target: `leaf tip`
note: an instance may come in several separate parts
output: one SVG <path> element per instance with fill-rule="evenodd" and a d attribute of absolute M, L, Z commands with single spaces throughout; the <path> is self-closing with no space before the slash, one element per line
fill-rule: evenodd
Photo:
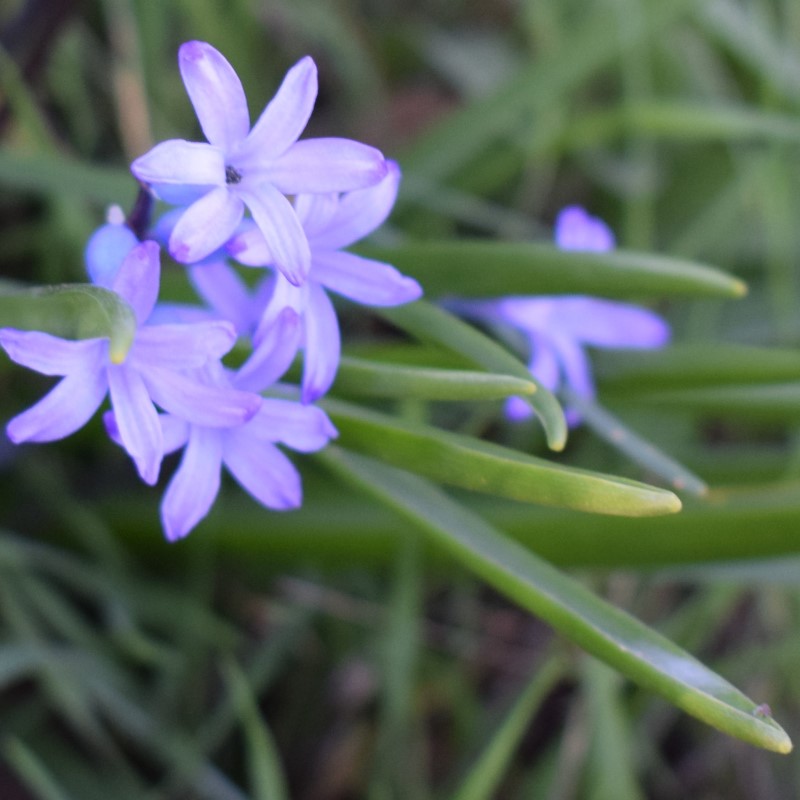
<path fill-rule="evenodd" d="M 739 280 L 734 280 L 733 285 L 733 292 L 734 296 L 738 298 L 742 298 L 746 296 L 749 292 L 749 288 L 747 284 L 743 281 Z"/>

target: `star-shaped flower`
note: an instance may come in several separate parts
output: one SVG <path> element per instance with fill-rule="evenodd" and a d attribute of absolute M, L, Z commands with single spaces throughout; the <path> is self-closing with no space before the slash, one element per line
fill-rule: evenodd
<path fill-rule="evenodd" d="M 187 324 L 146 325 L 156 301 L 160 281 L 159 248 L 152 240 L 134 246 L 118 265 L 119 240 L 126 237 L 121 230 L 105 230 L 112 243 L 94 252 L 105 252 L 114 263 L 108 271 L 93 262 L 110 287 L 132 306 L 138 326 L 133 342 L 122 364 L 114 362 L 109 353 L 109 341 L 104 337 L 71 342 L 42 332 L 0 329 L 0 344 L 13 361 L 45 375 L 62 376 L 62 380 L 35 405 L 12 419 L 7 426 L 7 435 L 14 443 L 51 441 L 64 438 L 82 427 L 89 420 L 109 393 L 123 446 L 133 459 L 141 478 L 152 485 L 157 479 L 165 447 L 155 404 L 185 421 L 210 427 L 240 425 L 251 418 L 261 406 L 261 398 L 255 393 L 203 385 L 186 372 L 216 361 L 231 349 L 237 336 L 232 325 L 224 320 Z"/>
<path fill-rule="evenodd" d="M 175 259 L 188 264 L 199 261 L 222 245 L 235 231 L 247 207 L 258 227 L 269 241 L 276 265 L 292 283 L 301 284 L 308 271 L 311 257 L 302 227 L 286 195 L 350 191 L 377 183 L 387 173 L 382 153 L 361 143 L 341 138 L 316 138 L 297 141 L 309 119 L 317 94 L 317 72 L 312 58 L 304 57 L 289 71 L 277 93 L 251 129 L 246 97 L 238 77 L 226 58 L 207 43 L 192 40 L 180 46 L 179 65 L 183 81 L 208 143 L 199 143 L 176 139 L 161 143 L 133 162 L 131 171 L 165 201 L 180 204 L 191 203 L 173 229 L 168 248 Z"/>
<path fill-rule="evenodd" d="M 590 364 L 585 351 L 586 346 L 605 348 L 655 348 L 665 345 L 671 335 L 668 325 L 654 312 L 630 304 L 585 296 L 515 296 L 483 301 L 454 301 L 449 305 L 452 309 L 476 320 L 486 322 L 500 329 L 510 327 L 522 333 L 526 339 L 530 355 L 529 368 L 533 376 L 548 389 L 555 392 L 565 385 L 579 397 L 594 398 L 595 390 Z M 589 215 L 581 208 L 573 206 L 563 209 L 556 220 L 555 242 L 562 249 L 600 252 L 614 249 L 614 234 L 602 221 Z M 532 415 L 529 404 L 516 396 L 507 400 L 506 413 L 511 420 L 522 420 Z M 578 413 L 568 408 L 566 414 L 569 424 L 574 425 L 581 421 Z"/>

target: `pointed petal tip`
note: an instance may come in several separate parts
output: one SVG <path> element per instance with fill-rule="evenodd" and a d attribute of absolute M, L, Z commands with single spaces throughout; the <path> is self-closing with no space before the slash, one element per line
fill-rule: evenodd
<path fill-rule="evenodd" d="M 179 60 L 196 61 L 204 58 L 207 54 L 208 50 L 216 50 L 210 44 L 197 40 L 192 40 L 184 43 L 180 46 L 178 53 Z"/>

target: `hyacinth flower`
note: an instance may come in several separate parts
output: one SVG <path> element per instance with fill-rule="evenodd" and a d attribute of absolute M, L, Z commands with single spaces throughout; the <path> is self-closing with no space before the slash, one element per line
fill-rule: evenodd
<path fill-rule="evenodd" d="M 342 194 L 301 195 L 296 198 L 296 210 L 310 246 L 311 258 L 309 276 L 303 286 L 294 286 L 280 272 L 275 274 L 270 298 L 254 336 L 254 343 L 264 362 L 269 365 L 270 341 L 285 351 L 292 332 L 281 333 L 281 327 L 291 322 L 284 309 L 293 309 L 300 321 L 301 333 L 296 347 L 304 350 L 302 402 L 312 402 L 326 393 L 335 379 L 340 357 L 340 335 L 336 313 L 326 292 L 330 290 L 358 303 L 376 306 L 400 305 L 421 298 L 422 290 L 417 281 L 402 274 L 391 265 L 342 250 L 369 234 L 384 222 L 394 205 L 401 175 L 398 165 L 389 160 L 385 178 L 375 186 Z M 271 245 L 255 225 L 244 225 L 242 231 L 231 239 L 225 248 L 237 261 L 248 266 L 265 266 L 277 263 Z M 222 305 L 221 289 L 209 285 L 204 297 L 215 307 Z M 258 375 L 260 362 L 254 358 L 243 374 Z"/>
<path fill-rule="evenodd" d="M 594 399 L 595 390 L 590 363 L 585 350 L 586 346 L 605 348 L 657 348 L 667 343 L 670 333 L 667 323 L 652 311 L 629 304 L 586 296 L 514 296 L 484 301 L 454 301 L 450 308 L 468 317 L 494 326 L 501 330 L 510 327 L 523 335 L 529 349 L 529 368 L 533 376 L 550 391 L 557 392 L 564 386 L 581 398 Z M 601 252 L 613 249 L 615 244 L 613 233 L 602 221 L 589 215 L 581 208 L 573 206 L 563 209 L 558 216 L 555 227 L 555 242 L 560 249 Z M 533 413 L 528 404 L 520 398 L 512 397 L 506 403 L 506 414 L 512 420 L 523 420 Z M 566 408 L 566 416 L 570 426 L 578 424 L 581 416 L 573 409 Z"/>
<path fill-rule="evenodd" d="M 96 238 L 89 259 L 100 280 L 132 306 L 138 326 L 131 347 L 120 364 L 110 357 L 108 338 L 69 341 L 42 332 L 0 329 L 0 345 L 14 362 L 46 375 L 61 376 L 62 380 L 34 406 L 13 418 L 7 425 L 7 435 L 14 443 L 55 441 L 74 433 L 92 417 L 108 393 L 114 411 L 121 443 L 135 463 L 141 478 L 151 485 L 156 482 L 165 448 L 156 405 L 182 419 L 207 426 L 237 426 L 252 418 L 263 400 L 255 393 L 204 385 L 185 372 L 217 361 L 233 346 L 236 336 L 232 324 L 220 320 L 188 325 L 148 325 L 148 319 L 156 302 L 160 278 L 159 247 L 153 240 L 134 245 L 120 261 L 119 256 L 127 236 L 120 225 L 108 227 Z M 107 257 L 111 266 L 107 270 L 101 267 L 102 255 Z"/>
<path fill-rule="evenodd" d="M 186 536 L 209 512 L 219 492 L 222 466 L 226 468 L 243 489 L 262 505 L 273 510 L 288 510 L 300 507 L 302 500 L 301 478 L 295 467 L 276 445 L 281 444 L 299 452 L 308 453 L 322 449 L 338 432 L 320 408 L 282 399 L 264 398 L 254 416 L 243 424 L 225 427 L 197 424 L 173 414 L 161 414 L 159 419 L 163 432 L 164 450 L 166 454 L 184 448 L 182 459 L 167 488 L 161 506 L 162 523 L 167 540 L 175 541 Z M 197 372 L 196 378 L 220 392 L 262 388 L 215 363 Z M 108 412 L 104 418 L 110 437 L 119 443 L 121 438 L 116 413 Z"/>
<path fill-rule="evenodd" d="M 245 208 L 270 244 L 275 264 L 292 283 L 301 284 L 310 267 L 310 253 L 301 223 L 286 195 L 339 192 L 362 188 L 380 181 L 387 171 L 382 153 L 361 143 L 341 138 L 315 138 L 297 141 L 312 112 L 317 93 L 317 69 L 311 57 L 304 57 L 291 69 L 251 130 L 246 98 L 238 76 L 224 56 L 207 43 L 192 40 L 179 47 L 179 68 L 188 94 L 208 143 L 191 142 L 179 139 L 164 141 L 134 161 L 131 168 L 134 175 L 164 201 L 188 206 L 173 229 L 169 242 L 169 253 L 179 262 L 192 263 L 205 258 L 228 240 L 242 220 Z"/>

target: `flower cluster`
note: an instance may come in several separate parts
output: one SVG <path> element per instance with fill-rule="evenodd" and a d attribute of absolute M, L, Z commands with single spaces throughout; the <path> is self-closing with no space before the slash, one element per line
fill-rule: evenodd
<path fill-rule="evenodd" d="M 107 338 L 68 341 L 40 332 L 0 329 L 0 344 L 15 363 L 61 379 L 43 399 L 10 421 L 6 431 L 13 442 L 46 442 L 62 438 L 83 427 L 109 395 L 111 409 L 103 416 L 108 435 L 128 452 L 144 482 L 156 484 L 164 455 L 183 448 L 183 457 L 165 492 L 160 513 L 167 539 L 181 539 L 207 514 L 219 492 L 221 465 L 259 502 L 270 509 L 293 509 L 301 503 L 300 475 L 277 444 L 305 453 L 322 449 L 337 432 L 324 412 L 311 404 L 331 388 L 339 362 L 340 340 L 337 318 L 328 289 L 360 303 L 389 306 L 419 299 L 421 287 L 389 265 L 363 258 L 343 250 L 381 225 L 393 207 L 400 179 L 399 168 L 370 146 L 342 138 L 300 139 L 318 94 L 316 66 L 308 56 L 293 67 L 252 128 L 242 85 L 228 61 L 209 44 L 193 41 L 180 46 L 178 66 L 207 143 L 174 139 L 159 144 L 133 162 L 131 171 L 151 196 L 176 207 L 145 231 L 129 226 L 118 209 L 90 240 L 85 254 L 90 281 L 116 293 L 132 307 L 138 325 L 132 345 L 121 364 L 112 359 Z M 176 261 L 187 266 L 188 276 L 205 305 L 194 307 L 159 304 L 161 244 Z M 303 373 L 300 401 L 265 396 L 302 349 Z M 237 343 L 250 343 L 249 355 L 233 370 L 220 361 Z M 251 291 L 231 262 L 262 269 L 264 275 Z"/>
<path fill-rule="evenodd" d="M 564 386 L 579 397 L 593 399 L 595 392 L 590 365 L 584 346 L 607 348 L 655 348 L 665 345 L 671 333 L 668 326 L 656 313 L 629 304 L 585 296 L 515 296 L 483 301 L 457 301 L 450 304 L 453 309 L 467 317 L 500 329 L 509 327 L 525 336 L 529 354 L 529 370 L 540 383 L 554 393 Z M 602 221 L 589 215 L 581 207 L 571 206 L 562 210 L 556 219 L 555 242 L 560 249 L 601 252 L 611 250 L 615 245 L 613 233 Z M 528 403 L 517 397 L 511 397 L 506 404 L 506 413 L 509 419 L 516 421 L 529 417 L 532 412 Z M 567 421 L 573 426 L 581 422 L 577 410 L 566 407 Z"/>

